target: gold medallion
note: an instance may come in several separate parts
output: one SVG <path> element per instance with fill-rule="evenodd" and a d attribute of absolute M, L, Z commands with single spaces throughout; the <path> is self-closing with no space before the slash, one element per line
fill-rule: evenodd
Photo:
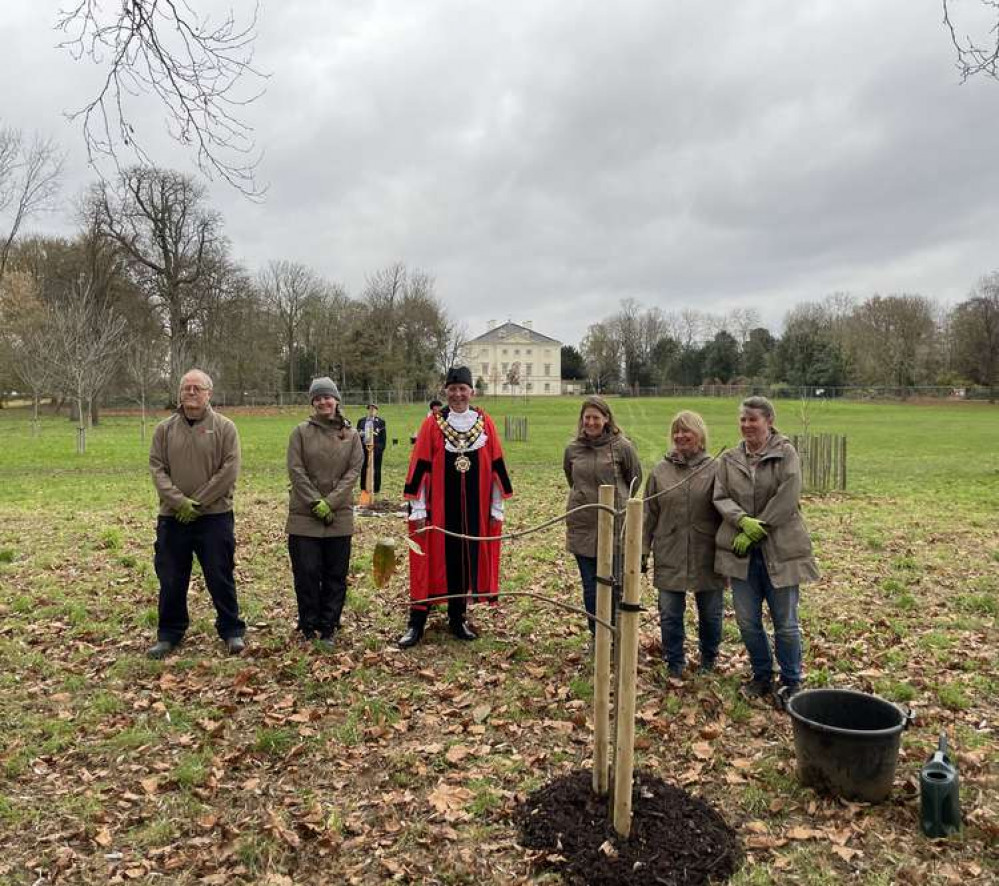
<path fill-rule="evenodd" d="M 471 461 L 465 454 L 460 454 L 455 461 L 455 468 L 461 473 L 465 473 L 471 468 Z"/>

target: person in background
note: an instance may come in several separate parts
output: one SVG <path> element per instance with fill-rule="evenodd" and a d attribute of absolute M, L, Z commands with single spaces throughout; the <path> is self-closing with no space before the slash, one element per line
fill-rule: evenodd
<path fill-rule="evenodd" d="M 566 506 L 567 512 L 582 505 L 597 503 L 600 485 L 612 485 L 615 489 L 615 510 L 622 510 L 632 490 L 641 482 L 642 474 L 640 459 L 633 445 L 622 433 L 615 422 L 609 404 L 600 396 L 589 396 L 581 405 L 575 436 L 564 449 L 563 470 L 570 488 Z M 581 579 L 584 605 L 589 616 L 594 616 L 596 609 L 597 560 L 596 560 L 598 511 L 595 507 L 571 514 L 566 521 L 566 549 L 575 556 Z M 615 518 L 615 563 L 620 561 L 620 540 L 621 518 Z M 595 632 L 596 624 L 590 617 L 587 621 L 591 637 Z"/>
<path fill-rule="evenodd" d="M 401 648 L 413 647 L 422 639 L 430 607 L 437 597 L 452 597 L 446 601 L 451 633 L 460 640 L 473 641 L 478 636 L 465 619 L 468 600 L 496 602 L 499 586 L 500 542 L 456 538 L 424 527 L 438 527 L 467 536 L 501 536 L 504 516 L 504 500 L 513 494 L 498 433 L 489 415 L 469 404 L 474 394 L 469 367 L 460 366 L 449 369 L 444 383 L 448 407 L 425 417 L 412 452 L 404 493 L 411 509 L 408 518 L 410 536 L 422 550 L 422 555 L 410 550 L 410 614 L 407 629 L 397 642 Z"/>
<path fill-rule="evenodd" d="M 157 524 L 154 563 L 159 585 L 157 642 L 147 651 L 150 658 L 162 659 L 181 644 L 189 624 L 188 593 L 193 559 L 196 555 L 216 612 L 215 628 L 229 653 L 237 656 L 245 650 L 245 623 L 240 617 L 234 578 L 235 537 L 234 532 L 233 495 L 240 468 L 240 445 L 235 423 L 210 408 L 214 382 L 203 370 L 191 369 L 180 379 L 178 411 L 155 428 L 148 461 L 160 504 Z"/>
<path fill-rule="evenodd" d="M 685 641 L 684 618 L 687 593 L 693 592 L 698 614 L 698 632 L 701 673 L 715 669 L 722 635 L 725 578 L 715 571 L 715 536 L 722 519 L 712 503 L 716 464 L 707 453 L 708 435 L 705 423 L 699 414 L 686 410 L 675 414 L 670 427 L 671 448 L 650 474 L 645 490 L 642 571 L 646 573 L 649 556 L 653 558 L 653 585 L 657 588 L 663 655 L 670 677 L 681 678 L 685 665 Z"/>
<path fill-rule="evenodd" d="M 382 461 L 387 442 L 387 427 L 385 421 L 378 416 L 379 406 L 374 403 L 369 403 L 367 409 L 367 415 L 361 418 L 357 425 L 357 432 L 362 441 L 363 455 L 363 461 L 361 469 L 361 490 L 367 490 L 367 481 L 369 452 L 374 455 L 373 474 L 373 488 L 371 492 L 378 493 L 381 489 L 381 477 Z M 369 447 L 368 431 L 369 425 L 371 438 Z"/>
<path fill-rule="evenodd" d="M 769 698 L 774 695 L 773 660 L 775 652 L 780 674 L 780 686 L 775 699 L 782 704 L 799 689 L 802 679 L 802 648 L 798 612 L 800 583 L 819 578 L 808 530 L 800 511 L 801 476 L 799 456 L 790 441 L 775 428 L 775 408 L 766 397 L 754 396 L 743 400 L 739 412 L 739 427 L 743 442 L 722 454 L 716 472 L 713 499 L 722 521 L 716 536 L 716 571 L 731 578 L 733 602 L 737 623 L 752 666 L 752 679 L 742 687 L 743 694 L 751 698 Z M 775 628 L 773 648 L 763 623 L 762 606 L 766 602 Z"/>
<path fill-rule="evenodd" d="M 443 402 L 435 398 L 430 401 L 428 405 L 428 411 L 427 416 L 438 415 L 441 411 L 443 407 Z M 417 432 L 410 435 L 410 441 L 411 445 L 415 444 L 417 437 Z"/>
<path fill-rule="evenodd" d="M 328 376 L 312 380 L 309 393 L 313 413 L 292 431 L 287 448 L 287 466 L 290 482 L 289 507 L 286 528 L 298 613 L 297 628 L 307 640 L 317 637 L 319 645 L 327 650 L 333 650 L 335 634 L 339 629 L 346 596 L 346 584 L 354 525 L 352 491 L 360 471 L 363 457 L 360 437 L 340 411 L 340 395 L 336 385 Z"/>

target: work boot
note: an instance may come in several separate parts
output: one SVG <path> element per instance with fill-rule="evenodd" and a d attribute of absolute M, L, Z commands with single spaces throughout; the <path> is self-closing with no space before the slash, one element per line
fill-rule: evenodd
<path fill-rule="evenodd" d="M 147 650 L 147 656 L 152 659 L 158 660 L 162 660 L 179 646 L 179 642 L 175 643 L 168 640 L 158 640 L 155 644 Z"/>
<path fill-rule="evenodd" d="M 450 628 L 452 635 L 459 640 L 468 641 L 473 641 L 478 639 L 478 635 L 474 632 L 465 620 L 461 619 L 460 621 L 450 621 Z"/>
<path fill-rule="evenodd" d="M 224 642 L 228 654 L 235 656 L 240 655 L 245 651 L 246 645 L 242 636 L 233 636 L 232 637 L 226 638 Z"/>
<path fill-rule="evenodd" d="M 755 678 L 743 684 L 740 688 L 740 694 L 747 699 L 763 699 L 771 697 L 773 692 L 773 683 L 772 678 Z"/>
<path fill-rule="evenodd" d="M 409 648 L 418 644 L 422 638 L 423 632 L 423 628 L 410 624 L 404 634 L 398 639 L 397 644 L 401 649 Z"/>

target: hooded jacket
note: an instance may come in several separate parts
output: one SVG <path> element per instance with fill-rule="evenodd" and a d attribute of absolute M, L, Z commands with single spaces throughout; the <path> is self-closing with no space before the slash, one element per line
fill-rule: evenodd
<path fill-rule="evenodd" d="M 606 484 L 615 486 L 615 509 L 620 510 L 626 503 L 633 480 L 642 481 L 642 465 L 633 444 L 622 434 L 613 435 L 606 432 L 594 440 L 581 435 L 569 443 L 564 451 L 563 468 L 570 490 L 565 509 L 570 510 L 581 505 L 597 503 L 600 486 Z M 571 553 L 589 557 L 596 557 L 598 509 L 592 508 L 574 514 L 566 519 L 566 549 Z M 621 521 L 617 518 L 615 533 L 617 539 Z"/>
<path fill-rule="evenodd" d="M 740 531 L 738 523 L 745 514 L 764 522 L 768 534 L 760 546 L 771 582 L 778 588 L 818 579 L 819 572 L 813 556 L 810 536 L 799 506 L 802 483 L 799 456 L 788 438 L 774 429 L 754 470 L 750 465 L 744 442 L 722 454 L 716 471 L 713 501 L 723 520 L 716 536 L 716 570 L 724 575 L 745 580 L 748 574 L 749 557 L 738 557 L 732 550 L 732 542 Z"/>
<path fill-rule="evenodd" d="M 653 583 L 656 589 L 674 591 L 722 590 L 726 583 L 726 578 L 715 571 L 715 537 L 721 523 L 721 517 L 713 503 L 714 481 L 717 465 L 704 450 L 687 460 L 672 450 L 655 466 L 646 484 L 643 523 L 643 556 L 652 554 L 654 563 Z M 671 491 L 659 494 L 672 487 Z"/>
<path fill-rule="evenodd" d="M 293 430 L 288 443 L 287 464 L 290 482 L 289 511 L 286 526 L 287 534 L 321 538 L 352 535 L 354 527 L 352 491 L 360 472 L 363 456 L 361 437 L 339 413 L 330 421 L 314 415 Z M 313 515 L 312 506 L 318 499 L 324 499 L 333 510 L 333 521 L 328 525 Z"/>

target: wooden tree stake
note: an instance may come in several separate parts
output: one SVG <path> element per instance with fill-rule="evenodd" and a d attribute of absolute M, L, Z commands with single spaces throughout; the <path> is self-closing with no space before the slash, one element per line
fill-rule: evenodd
<path fill-rule="evenodd" d="M 607 796 L 609 787 L 610 682 L 611 631 L 597 621 L 594 648 L 594 741 L 593 790 L 599 797 Z M 613 580 L 614 516 L 606 510 L 599 510 L 598 515 L 597 552 L 597 576 Z M 596 590 L 596 614 L 604 623 L 610 623 L 612 615 L 612 587 L 598 582 Z M 614 486 L 607 484 L 599 487 L 599 503 L 610 508 L 614 508 L 615 498 Z"/>
<path fill-rule="evenodd" d="M 618 642 L 620 650 L 617 695 L 617 711 L 613 806 L 613 827 L 623 839 L 631 834 L 636 692 L 639 614 L 637 607 L 640 599 L 643 503 L 639 498 L 631 498 L 627 502 L 624 551 L 623 599 L 617 615 Z"/>

